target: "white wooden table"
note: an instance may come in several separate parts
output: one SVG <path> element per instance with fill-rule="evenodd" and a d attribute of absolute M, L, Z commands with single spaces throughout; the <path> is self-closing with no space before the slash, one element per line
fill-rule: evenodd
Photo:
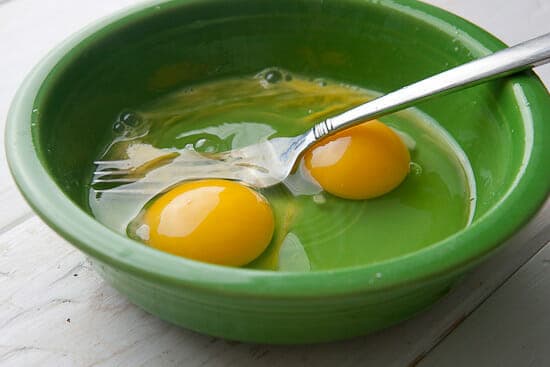
<path fill-rule="evenodd" d="M 409 321 L 376 334 L 348 341 L 315 346 L 281 347 L 235 343 L 196 334 L 170 325 L 138 309 L 107 285 L 92 271 L 83 254 L 56 235 L 35 216 L 16 190 L 8 172 L 3 148 L 0 152 L 0 366 L 256 366 L 358 366 L 550 366 L 550 318 L 550 203 L 495 256 L 471 273 L 449 294 L 428 311 Z M 0 131 L 3 131 L 9 104 L 18 86 L 31 67 L 49 50 L 68 35 L 94 20 L 138 1 L 134 0 L 0 0 Z M 428 2 L 456 13 L 480 25 L 510 44 L 550 31 L 550 0 L 429 0 Z M 550 87 L 550 67 L 541 67 L 536 71 Z M 2 149 L 4 136 L 0 134 Z"/>

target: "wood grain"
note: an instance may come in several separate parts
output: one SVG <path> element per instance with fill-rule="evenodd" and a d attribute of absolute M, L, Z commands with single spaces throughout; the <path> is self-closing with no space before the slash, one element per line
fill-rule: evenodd
<path fill-rule="evenodd" d="M 136 0 L 100 0 L 96 1 L 68 0 L 16 0 L 18 1 L 0 2 L 0 133 L 0 179 L 0 233 L 14 224 L 28 217 L 31 211 L 18 192 L 10 176 L 5 158 L 4 145 L 10 143 L 4 141 L 4 128 L 10 104 L 19 86 L 35 64 L 53 48 L 73 33 L 92 22 L 127 6 L 137 4 Z"/>
<path fill-rule="evenodd" d="M 64 364 L 81 366 L 138 365 L 164 365 L 217 366 L 221 365 L 252 366 L 260 360 L 267 365 L 300 366 L 304 365 L 329 366 L 336 364 L 343 366 L 369 365 L 378 366 L 397 366 L 408 365 L 420 359 L 451 331 L 527 260 L 548 239 L 550 204 L 520 233 L 510 240 L 501 251 L 469 275 L 447 296 L 430 309 L 412 320 L 372 335 L 348 341 L 313 346 L 279 347 L 234 343 L 199 335 L 170 325 L 142 311 L 129 303 L 100 279 L 82 253 L 56 235 L 36 217 L 26 221 L 0 236 L 0 347 L 0 364 L 44 366 Z"/>
<path fill-rule="evenodd" d="M 472 366 L 476 365 L 488 367 L 523 366 L 550 366 L 550 353 L 548 353 L 548 338 L 550 334 L 550 242 L 490 298 L 482 305 L 429 355 L 420 363 L 418 367 L 442 366 L 451 361 L 458 366 Z"/>
<path fill-rule="evenodd" d="M 550 308 L 548 267 L 549 245 L 533 259 L 527 262 L 550 238 L 550 204 L 496 254 L 470 274 L 432 308 L 411 320 L 373 335 L 343 342 L 312 346 L 280 347 L 235 343 L 196 334 L 170 325 L 138 309 L 107 285 L 95 274 L 85 256 L 54 233 L 33 215 L 16 190 L 7 170 L 3 148 L 0 152 L 0 315 L 0 366 L 253 366 L 259 365 L 314 366 L 404 366 L 419 363 L 424 366 L 456 365 L 457 360 L 476 366 L 480 360 L 487 365 L 504 365 L 508 362 L 548 362 L 544 347 L 550 335 L 544 312 Z M 91 21 L 138 1 L 132 0 L 13 0 L 0 3 L 0 130 L 3 130 L 9 104 L 18 86 L 35 63 L 56 44 Z M 446 8 L 479 24 L 511 44 L 549 31 L 550 4 L 545 0 L 513 0 L 505 2 L 497 0 L 431 0 L 427 2 Z M 550 66 L 537 69 L 550 85 Z M 513 358 L 513 352 L 526 359 Z"/>

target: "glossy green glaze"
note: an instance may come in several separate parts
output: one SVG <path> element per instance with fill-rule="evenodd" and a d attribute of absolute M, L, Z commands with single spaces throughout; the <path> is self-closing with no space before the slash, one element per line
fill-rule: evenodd
<path fill-rule="evenodd" d="M 460 18 L 417 1 L 339 0 L 289 0 L 257 1 L 190 0 L 184 1 L 158 1 L 121 13 L 78 34 L 48 56 L 25 81 L 13 103 L 6 132 L 6 144 L 10 168 L 21 191 L 40 216 L 61 235 L 94 259 L 101 274 L 132 301 L 162 318 L 197 331 L 238 340 L 273 343 L 301 343 L 333 340 L 363 334 L 403 320 L 431 304 L 467 269 L 484 258 L 531 217 L 547 197 L 550 187 L 550 123 L 550 97 L 538 79 L 530 72 L 420 104 L 419 108 L 435 118 L 455 137 L 471 160 L 478 187 L 478 209 L 474 223 L 466 230 L 412 254 L 360 267 L 305 273 L 280 273 L 222 267 L 188 260 L 150 249 L 104 227 L 90 216 L 86 205 L 87 182 L 93 169 L 91 163 L 111 136 L 111 124 L 121 109 L 139 105 L 189 83 L 222 76 L 239 75 L 276 65 L 302 74 L 319 75 L 384 92 L 504 47 L 501 42 Z"/>

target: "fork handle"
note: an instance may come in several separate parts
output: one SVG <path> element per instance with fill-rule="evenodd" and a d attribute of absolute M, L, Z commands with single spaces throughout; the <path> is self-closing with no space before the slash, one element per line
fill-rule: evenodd
<path fill-rule="evenodd" d="M 550 62 L 550 33 L 502 50 L 488 56 L 467 63 L 432 76 L 365 103 L 340 114 L 329 118 L 315 125 L 312 129 L 315 140 L 366 121 L 377 118 L 390 113 L 407 108 L 416 103 L 437 96 L 464 89 L 487 81 Z"/>

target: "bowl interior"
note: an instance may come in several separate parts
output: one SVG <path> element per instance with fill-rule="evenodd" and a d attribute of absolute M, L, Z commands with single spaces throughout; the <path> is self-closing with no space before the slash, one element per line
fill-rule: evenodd
<path fill-rule="evenodd" d="M 81 207 L 87 208 L 86 184 L 90 181 L 91 164 L 110 138 L 111 125 L 121 110 L 141 105 L 183 85 L 216 77 L 256 72 L 268 66 L 278 66 L 302 74 L 332 78 L 382 92 L 387 92 L 488 52 L 478 44 L 465 42 L 466 35 L 447 33 L 436 25 L 396 9 L 366 2 L 358 15 L 353 1 L 323 3 L 304 1 L 286 1 L 282 4 L 272 3 L 203 1 L 199 3 L 189 2 L 161 10 L 153 17 L 142 19 L 138 16 L 111 34 L 109 29 L 96 35 L 72 51 L 54 71 L 42 91 L 38 106 L 41 116 L 36 136 L 44 160 L 60 187 Z M 479 196 L 477 216 L 481 216 L 505 194 L 520 167 L 524 149 L 523 118 L 518 108 L 512 82 L 502 81 L 481 86 L 424 104 L 419 107 L 435 118 L 455 137 L 470 159 L 476 176 Z"/>
<path fill-rule="evenodd" d="M 503 44 L 466 22 L 423 4 L 409 5 L 406 1 L 386 2 L 353 0 L 337 1 L 305 1 L 285 0 L 261 2 L 248 0 L 222 1 L 207 0 L 195 1 L 167 1 L 140 10 L 91 34 L 68 51 L 45 79 L 34 102 L 33 138 L 37 155 L 61 190 L 84 211 L 88 211 L 87 186 L 94 168 L 91 163 L 102 151 L 112 136 L 112 123 L 121 110 L 138 106 L 189 84 L 219 77 L 252 73 L 270 66 L 278 66 L 297 73 L 334 79 L 384 93 L 501 48 Z M 548 99 L 537 79 L 528 73 L 520 76 L 489 83 L 420 104 L 419 108 L 443 125 L 462 147 L 469 158 L 476 178 L 478 198 L 476 216 L 477 221 L 495 208 L 509 193 L 523 173 L 531 152 L 533 141 L 532 113 L 529 109 L 529 100 Z"/>

